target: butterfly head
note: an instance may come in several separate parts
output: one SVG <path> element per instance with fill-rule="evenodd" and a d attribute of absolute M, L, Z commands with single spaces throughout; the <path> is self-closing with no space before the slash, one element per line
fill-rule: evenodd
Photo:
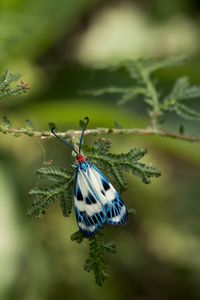
<path fill-rule="evenodd" d="M 86 160 L 84 156 L 80 155 L 79 154 L 76 158 L 77 161 L 80 165 L 80 163 L 84 163 Z"/>

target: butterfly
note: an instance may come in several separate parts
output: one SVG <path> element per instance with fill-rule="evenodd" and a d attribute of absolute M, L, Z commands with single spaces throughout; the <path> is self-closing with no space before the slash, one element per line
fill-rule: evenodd
<path fill-rule="evenodd" d="M 83 136 L 89 122 L 89 118 L 86 116 L 81 135 L 79 145 L 79 150 L 77 151 L 67 142 L 58 136 L 55 132 L 55 128 L 51 129 L 52 133 L 69 147 L 76 153 L 76 159 L 78 163 L 75 167 L 74 196 L 75 213 L 78 226 L 83 235 L 88 238 L 94 236 L 102 227 L 105 223 L 113 225 L 117 225 L 126 224 L 128 220 L 128 214 L 126 206 L 120 196 L 108 179 L 96 166 L 96 165 L 90 162 L 81 154 L 81 150 L 83 141 Z"/>

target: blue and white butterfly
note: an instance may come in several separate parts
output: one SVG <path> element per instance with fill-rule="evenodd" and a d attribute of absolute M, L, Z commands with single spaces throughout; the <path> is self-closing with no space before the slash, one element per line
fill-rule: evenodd
<path fill-rule="evenodd" d="M 56 134 L 53 127 L 52 132 L 57 138 L 61 140 L 73 150 L 77 154 L 76 158 L 77 162 L 74 187 L 74 199 L 75 213 L 79 229 L 85 237 L 92 237 L 98 232 L 105 223 L 115 225 L 127 224 L 128 218 L 128 214 L 126 206 L 120 197 L 119 193 L 115 189 L 108 179 L 94 164 L 87 161 L 81 154 L 81 150 L 84 132 L 88 124 L 89 120 L 86 116 L 86 123 L 85 123 L 81 134 L 78 153 L 70 144 L 58 136 Z"/>

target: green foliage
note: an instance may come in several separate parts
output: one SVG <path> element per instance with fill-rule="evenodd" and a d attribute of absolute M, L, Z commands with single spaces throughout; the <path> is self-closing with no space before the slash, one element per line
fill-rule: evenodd
<path fill-rule="evenodd" d="M 20 77 L 22 76 L 18 73 L 12 73 L 12 72 L 8 70 L 0 74 L 0 99 L 12 96 L 18 96 L 23 94 L 26 93 L 29 88 L 28 84 L 24 83 L 23 81 L 19 82 Z M 9 133 L 12 127 L 12 123 L 7 116 L 3 116 L 2 120 L 2 124 L 0 126 L 0 132 L 5 133 L 3 134 Z M 26 126 L 25 130 L 27 133 L 25 134 L 32 136 L 33 134 L 34 128 L 30 120 L 25 120 Z M 21 135 L 22 134 L 20 134 L 14 130 L 12 135 L 17 137 Z M 22 128 L 23 132 L 24 128 Z"/>
<path fill-rule="evenodd" d="M 87 0 L 83 1 L 77 0 L 60 0 L 56 1 L 42 0 L 44 1 L 36 0 L 32 1 L 16 0 L 11 0 L 7 1 L 0 1 L 1 16 L 0 21 L 0 43 L 1 47 L 0 56 L 0 65 L 7 65 L 10 61 L 23 59 L 31 62 L 45 54 L 47 50 L 55 45 L 57 40 L 70 30 L 73 25 L 86 10 L 90 7 L 91 3 L 95 4 L 98 0 Z M 54 59 L 59 59 L 56 55 Z"/>
<path fill-rule="evenodd" d="M 93 272 L 94 274 L 95 280 L 98 285 L 101 286 L 104 284 L 105 280 L 109 278 L 108 269 L 108 267 L 106 261 L 106 256 L 109 254 L 114 254 L 117 252 L 116 245 L 112 242 L 106 242 L 104 241 L 103 230 L 99 232 L 93 237 L 89 239 L 89 256 L 86 260 L 84 266 L 84 270 L 88 272 Z M 81 232 L 77 231 L 71 236 L 71 240 L 76 242 L 80 244 L 82 241 L 83 243 L 84 238 Z"/>
<path fill-rule="evenodd" d="M 98 232 L 94 237 L 90 239 L 89 248 L 89 256 L 86 260 L 84 266 L 84 270 L 88 272 L 89 272 L 93 271 L 95 278 L 96 283 L 100 286 L 104 285 L 105 280 L 109 277 L 108 273 L 107 266 L 105 259 L 106 258 L 106 254 L 112 254 L 116 253 L 116 249 L 115 245 L 111 242 L 109 243 L 105 243 L 102 232 Z"/>
<path fill-rule="evenodd" d="M 36 171 L 37 177 L 42 177 L 52 182 L 57 183 L 45 188 L 40 188 L 38 187 L 34 188 L 30 191 L 30 195 L 34 196 L 35 198 L 32 204 L 31 208 L 28 212 L 28 216 L 35 216 L 40 219 L 46 212 L 49 207 L 55 200 L 59 200 L 61 209 L 64 216 L 65 217 L 69 216 L 71 212 L 72 208 L 73 181 L 73 175 L 71 171 L 57 168 L 49 167 L 44 167 L 46 168 L 41 168 Z"/>
<path fill-rule="evenodd" d="M 22 81 L 19 84 L 19 80 L 21 77 L 21 75 L 17 73 L 12 73 L 12 72 L 8 70 L 0 74 L 0 99 L 3 98 L 10 96 L 17 96 L 25 93 L 29 88 L 28 84 L 27 84 Z"/>
<path fill-rule="evenodd" d="M 189 99 L 200 97 L 200 85 L 190 85 L 187 77 L 180 77 L 175 83 L 169 95 L 163 96 L 163 91 L 160 91 L 155 82 L 154 78 L 152 78 L 152 74 L 160 69 L 170 67 L 170 68 L 178 66 L 182 64 L 186 61 L 185 57 L 174 57 L 167 59 L 143 59 L 126 61 L 107 68 L 114 71 L 120 68 L 125 68 L 129 74 L 130 77 L 133 81 L 133 85 L 128 87 L 124 87 L 110 86 L 88 91 L 85 93 L 95 96 L 99 96 L 103 94 L 119 94 L 120 97 L 117 103 L 119 105 L 123 105 L 128 102 L 138 99 L 144 101 L 149 107 L 147 111 L 150 117 L 152 127 L 156 128 L 159 122 L 159 117 L 163 116 L 167 111 L 176 113 L 179 116 L 185 119 L 195 120 L 200 121 L 200 112 L 197 112 L 191 108 L 188 102 Z M 182 103 L 183 101 L 188 103 Z"/>
<path fill-rule="evenodd" d="M 188 77 L 180 77 L 175 83 L 169 95 L 165 98 L 161 107 L 162 111 L 173 111 L 183 118 L 192 120 L 196 120 L 199 121 L 200 119 L 200 112 L 198 112 L 188 107 L 188 105 L 183 104 L 183 102 L 193 98 L 199 98 L 200 96 L 200 85 L 198 86 L 192 86 L 190 85 Z"/>
<path fill-rule="evenodd" d="M 35 127 L 32 122 L 31 120 L 27 119 L 25 121 L 27 132 L 29 129 L 29 132 L 33 133 L 35 131 Z"/>
<path fill-rule="evenodd" d="M 55 129 L 57 130 L 57 127 L 55 123 L 51 122 L 49 122 L 48 125 L 50 130 Z"/>
<path fill-rule="evenodd" d="M 107 139 L 100 139 L 95 142 L 93 146 L 84 145 L 83 150 L 87 158 L 91 161 L 96 163 L 98 167 L 106 172 L 114 185 L 120 190 L 124 190 L 127 186 L 127 185 L 124 175 L 125 172 L 130 172 L 141 179 L 145 183 L 150 183 L 150 178 L 160 176 L 160 172 L 154 167 L 148 166 L 138 161 L 143 158 L 147 151 L 143 149 L 135 148 L 126 153 L 120 154 L 110 154 L 111 141 Z M 60 202 L 60 206 L 64 216 L 67 217 L 70 215 L 72 209 L 73 189 L 73 184 L 74 180 L 73 171 L 50 166 L 41 168 L 36 171 L 37 176 L 42 179 L 48 180 L 49 185 L 44 188 L 36 187 L 30 191 L 30 195 L 35 197 L 31 208 L 28 212 L 28 216 L 34 216 L 38 218 L 42 217 L 53 202 L 57 200 Z M 108 277 L 108 273 L 106 261 L 105 259 L 107 254 L 112 254 L 116 252 L 116 248 L 113 242 L 106 243 L 103 238 L 103 232 L 101 231 L 92 238 L 89 239 L 89 255 L 84 265 L 84 269 L 88 272 L 93 271 L 96 283 L 101 286 Z M 75 241 L 79 244 L 85 240 L 86 240 L 79 230 L 71 235 L 71 240 Z M 135 215 L 135 210 L 133 209 L 128 209 L 129 215 Z"/>
<path fill-rule="evenodd" d="M 7 116 L 3 116 L 2 120 L 2 124 L 0 126 L 0 132 L 1 132 L 5 134 L 11 133 L 14 137 L 19 137 L 23 134 L 30 136 L 34 136 L 36 131 L 35 132 L 35 128 L 33 124 L 30 120 L 26 119 L 25 122 L 25 127 L 24 127 L 17 129 L 13 128 L 12 125 L 13 127 L 12 123 Z"/>
<path fill-rule="evenodd" d="M 55 182 L 61 182 L 68 181 L 71 177 L 71 172 L 68 172 L 67 170 L 55 167 L 44 167 L 37 170 L 36 173 L 39 177 L 44 177 L 49 180 Z"/>
<path fill-rule="evenodd" d="M 147 166 L 139 161 L 143 158 L 147 151 L 143 149 L 137 148 L 131 149 L 128 153 L 116 154 L 110 153 L 111 141 L 106 139 L 100 139 L 95 142 L 93 146 L 84 145 L 83 150 L 87 158 L 94 163 L 107 174 L 111 181 L 119 191 L 127 189 L 127 184 L 124 173 L 129 172 L 141 179 L 143 183 L 147 184 L 151 182 L 151 177 L 156 177 L 160 176 L 160 172 L 153 166 Z M 72 208 L 74 174 L 72 169 L 68 170 L 50 166 L 41 168 L 36 171 L 38 178 L 45 180 L 45 186 L 40 186 L 41 184 L 31 190 L 30 193 L 34 198 L 31 208 L 27 212 L 28 216 L 34 216 L 39 219 L 44 215 L 54 201 L 59 201 L 60 207 L 65 218 L 71 214 Z M 84 269 L 88 272 L 93 271 L 96 283 L 101 286 L 108 277 L 108 271 L 106 261 L 106 254 L 115 254 L 116 248 L 113 242 L 106 243 L 103 238 L 103 229 L 93 237 L 89 239 L 89 257 L 85 260 Z M 16 86 L 14 85 L 21 76 L 7 72 L 0 77 L 0 97 L 19 95 L 27 90 L 28 86 L 22 82 Z M 35 127 L 30 120 L 26 119 L 24 128 L 16 129 L 12 128 L 12 124 L 8 117 L 4 115 L 0 129 L 1 133 L 12 133 L 15 137 L 25 134 L 29 136 L 40 135 L 41 133 L 35 131 Z M 85 238 L 79 230 L 71 235 L 71 240 L 80 244 Z M 134 215 L 135 211 L 132 209 L 128 210 L 129 215 Z M 49 123 L 50 128 L 55 127 L 55 124 Z M 80 122 L 81 127 L 85 126 L 85 122 Z M 42 132 L 43 136 L 50 133 Z M 120 127 L 117 123 L 118 129 Z"/>
<path fill-rule="evenodd" d="M 111 141 L 104 139 L 100 139 L 96 141 L 93 147 L 83 146 L 83 150 L 85 153 L 87 158 L 91 161 L 98 165 L 99 168 L 105 171 L 105 172 L 111 180 L 111 182 L 114 182 L 118 190 L 123 190 L 127 188 L 127 183 L 123 173 L 130 172 L 134 175 L 141 179 L 143 183 L 148 184 L 151 182 L 150 179 L 152 177 L 156 177 L 160 176 L 160 172 L 156 168 L 152 166 L 147 166 L 139 161 L 148 151 L 143 149 L 137 148 L 132 149 L 127 153 L 117 154 L 113 154 L 109 152 L 111 145 Z"/>
<path fill-rule="evenodd" d="M 143 163 L 139 162 L 147 152 L 146 150 L 138 148 L 131 149 L 128 153 L 117 154 L 113 154 L 109 152 L 111 145 L 110 140 L 104 139 L 100 139 L 95 142 L 93 146 L 84 145 L 83 150 L 87 158 L 92 162 L 93 162 L 109 176 L 112 183 L 116 186 L 119 191 L 125 190 L 127 188 L 127 184 L 124 173 L 129 172 L 141 179 L 143 183 L 148 184 L 151 182 L 150 177 L 157 177 L 161 175 L 159 171 L 154 166 L 147 166 Z M 51 203 L 56 200 L 60 200 L 60 205 L 64 216 L 69 216 L 72 207 L 73 185 L 74 178 L 73 171 L 50 166 L 41 168 L 36 171 L 36 175 L 40 178 L 53 182 L 53 185 L 44 188 L 36 187 L 30 191 L 30 195 L 35 196 L 32 206 L 28 213 L 29 216 L 35 215 L 37 217 L 41 217 L 45 214 Z"/>
<path fill-rule="evenodd" d="M 7 116 L 3 116 L 2 122 L 3 124 L 3 128 L 6 130 L 11 128 L 11 123 Z"/>
<path fill-rule="evenodd" d="M 74 241 L 78 243 L 79 244 L 83 241 L 84 237 L 80 230 L 77 231 L 71 235 L 71 241 Z"/>

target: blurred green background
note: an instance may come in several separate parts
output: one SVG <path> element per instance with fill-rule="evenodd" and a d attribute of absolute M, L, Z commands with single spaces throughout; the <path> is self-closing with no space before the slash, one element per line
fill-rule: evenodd
<path fill-rule="evenodd" d="M 200 192 L 199 188 L 200 168 L 199 145 L 162 138 L 126 136 L 111 137 L 113 142 L 112 151 L 118 153 L 126 151 L 135 146 L 147 148 L 149 152 L 147 161 L 151 162 L 161 170 L 162 178 L 154 179 L 152 184 L 147 186 L 132 176 L 128 177 L 130 189 L 122 196 L 128 206 L 136 208 L 137 213 L 124 228 L 107 228 L 107 239 L 114 239 L 117 244 L 118 252 L 111 260 L 111 277 L 102 288 L 95 285 L 92 274 L 86 273 L 82 267 L 88 251 L 86 244 L 79 246 L 70 241 L 70 236 L 77 228 L 73 213 L 69 219 L 64 219 L 57 204 L 53 205 L 46 216 L 41 220 L 29 219 L 25 213 L 32 203 L 27 191 L 39 183 L 35 176 L 35 170 L 49 160 L 53 159 L 53 165 L 64 167 L 72 164 L 71 153 L 54 139 L 42 141 L 28 137 L 15 138 L 11 136 L 1 134 L 0 139 L 0 292 L 0 299 L 6 300 L 15 299 L 25 300 L 84 299 L 126 299 L 147 300 L 200 299 Z M 191 59 L 187 65 L 173 70 L 167 70 L 157 73 L 162 89 L 168 89 L 177 76 L 188 75 L 193 83 L 200 83 L 199 55 L 200 45 L 200 3 L 196 0 L 141 1 L 95 0 L 0 0 L 0 62 L 1 70 L 9 69 L 21 73 L 24 80 L 30 84 L 31 88 L 27 95 L 2 101 L 1 106 L 1 115 L 7 115 L 13 122 L 15 126 L 22 126 L 25 118 L 30 118 L 38 129 L 48 129 L 47 122 L 54 121 L 62 131 L 68 128 L 78 128 L 78 121 L 86 116 L 90 117 L 90 127 L 103 126 L 112 126 L 116 119 L 123 127 L 144 126 L 148 122 L 141 103 L 130 104 L 119 109 L 115 104 L 116 98 L 108 96 L 96 98 L 81 96 L 80 91 L 111 84 L 125 85 L 130 83 L 127 74 L 121 71 L 117 72 L 94 71 L 93 64 L 116 62 L 123 59 L 145 57 L 167 57 L 172 55 L 187 54 Z M 194 122 L 185 122 L 172 114 L 165 125 L 177 131 L 180 124 L 184 125 L 187 133 L 199 133 L 200 125 Z M 94 137 L 86 137 L 86 143 L 94 142 Z M 200 105 L 197 100 L 193 105 L 200 110 Z"/>

